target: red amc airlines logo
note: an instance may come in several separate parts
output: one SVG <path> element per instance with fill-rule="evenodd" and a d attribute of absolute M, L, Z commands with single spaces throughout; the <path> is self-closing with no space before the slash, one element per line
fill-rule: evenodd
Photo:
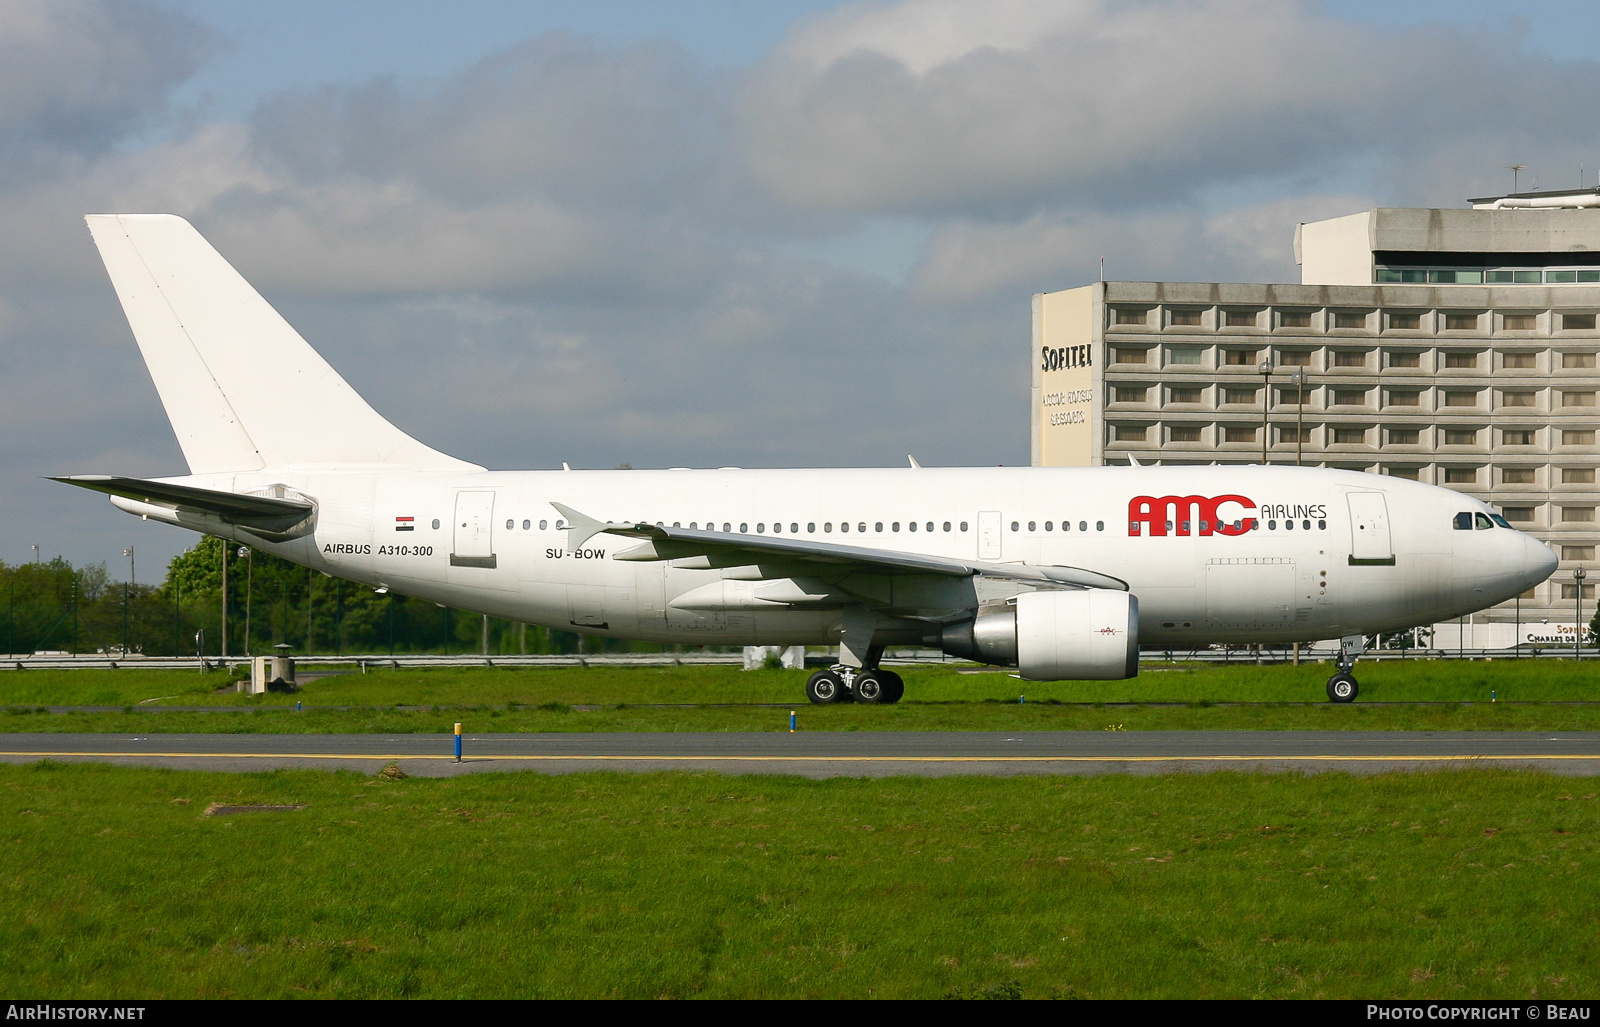
<path fill-rule="evenodd" d="M 1256 527 L 1256 518 L 1240 516 L 1243 511 L 1256 511 L 1256 504 L 1247 497 L 1231 494 L 1215 497 L 1191 496 L 1134 497 L 1129 501 L 1128 514 L 1130 535 L 1166 536 L 1171 524 L 1175 535 L 1242 535 Z M 1141 533 L 1141 524 L 1148 527 Z"/>

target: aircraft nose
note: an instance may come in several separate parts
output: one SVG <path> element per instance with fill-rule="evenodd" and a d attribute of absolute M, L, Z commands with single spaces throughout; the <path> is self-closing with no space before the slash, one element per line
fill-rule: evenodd
<path fill-rule="evenodd" d="M 1547 579 L 1558 568 L 1559 558 L 1550 546 L 1531 536 L 1523 535 L 1523 564 L 1525 588 L 1531 588 Z"/>

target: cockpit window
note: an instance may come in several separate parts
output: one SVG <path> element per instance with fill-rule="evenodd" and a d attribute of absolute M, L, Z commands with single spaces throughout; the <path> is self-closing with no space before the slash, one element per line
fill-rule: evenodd
<path fill-rule="evenodd" d="M 1495 524 L 1502 527 L 1511 528 L 1512 526 L 1506 518 L 1500 514 L 1497 513 L 1490 515 Z"/>
<path fill-rule="evenodd" d="M 1480 530 L 1489 529 L 1494 527 L 1494 523 L 1487 514 L 1478 511 L 1475 515 L 1475 529 Z"/>
<path fill-rule="evenodd" d="M 1453 519 L 1453 528 L 1456 530 L 1472 530 L 1473 522 L 1473 517 L 1471 512 L 1458 512 Z"/>

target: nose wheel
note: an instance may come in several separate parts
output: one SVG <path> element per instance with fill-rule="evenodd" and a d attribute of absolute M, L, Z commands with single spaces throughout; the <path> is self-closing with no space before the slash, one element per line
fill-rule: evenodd
<path fill-rule="evenodd" d="M 1327 694 L 1330 701 L 1334 703 L 1349 703 L 1355 700 L 1359 692 L 1359 687 L 1356 679 L 1351 673 L 1341 670 L 1330 677 L 1327 682 Z"/>

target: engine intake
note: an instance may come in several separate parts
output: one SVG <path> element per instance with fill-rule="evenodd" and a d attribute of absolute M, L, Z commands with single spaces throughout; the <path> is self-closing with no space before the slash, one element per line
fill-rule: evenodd
<path fill-rule="evenodd" d="M 1105 680 L 1131 678 L 1138 674 L 1138 606 L 1136 597 L 1127 592 L 1105 589 L 1021 593 L 1003 602 L 980 607 L 972 619 L 945 627 L 939 639 L 940 647 L 949 654 L 985 663 L 1018 667 L 1024 680 Z"/>

